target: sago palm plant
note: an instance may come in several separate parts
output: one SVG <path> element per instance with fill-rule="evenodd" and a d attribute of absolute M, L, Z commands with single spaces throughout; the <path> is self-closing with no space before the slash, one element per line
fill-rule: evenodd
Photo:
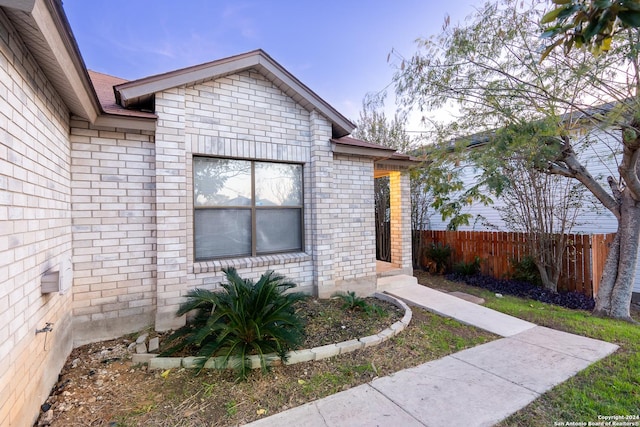
<path fill-rule="evenodd" d="M 195 309 L 197 313 L 190 324 L 173 334 L 172 338 L 185 337 L 179 343 L 165 352 L 167 354 L 192 346 L 198 348 L 198 361 L 200 370 L 209 358 L 215 356 L 223 356 L 221 367 L 230 366 L 237 371 L 239 379 L 245 379 L 250 369 L 249 355 L 259 355 L 263 372 L 267 367 L 265 355 L 269 353 L 276 353 L 282 361 L 286 360 L 286 352 L 300 345 L 303 339 L 303 325 L 301 319 L 295 312 L 293 304 L 307 296 L 300 293 L 285 293 L 296 285 L 270 270 L 254 284 L 251 280 L 241 278 L 234 268 L 224 270 L 228 283 L 222 284 L 223 290 L 216 292 L 200 289 L 194 289 L 187 294 L 187 301 L 180 306 L 177 315 L 181 316 Z"/>

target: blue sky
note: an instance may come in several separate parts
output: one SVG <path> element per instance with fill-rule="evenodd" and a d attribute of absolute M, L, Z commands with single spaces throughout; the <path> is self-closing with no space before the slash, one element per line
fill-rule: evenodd
<path fill-rule="evenodd" d="M 260 48 L 264 50 L 289 71 L 352 121 L 357 119 L 365 93 L 381 91 L 391 83 L 394 69 L 386 60 L 392 48 L 408 58 L 415 50 L 415 39 L 439 33 L 446 13 L 451 16 L 452 23 L 462 21 L 481 0 L 436 1 L 432 0 L 325 0 L 321 1 L 257 0 L 252 1 L 236 0 L 64 0 L 64 7 L 87 67 L 93 70 L 128 79 L 135 79 L 213 60 Z"/>

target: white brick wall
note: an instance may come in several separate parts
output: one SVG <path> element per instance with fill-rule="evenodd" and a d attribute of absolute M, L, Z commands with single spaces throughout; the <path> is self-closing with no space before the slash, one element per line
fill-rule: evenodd
<path fill-rule="evenodd" d="M 195 287 L 216 288 L 224 278 L 222 268 L 234 266 L 243 277 L 256 279 L 267 270 L 274 270 L 296 282 L 302 290 L 329 297 L 336 289 L 347 290 L 355 287 L 367 294 L 375 288 L 375 244 L 372 160 L 354 157 L 335 158 L 331 150 L 331 125 L 327 119 L 315 112 L 309 113 L 258 73 L 247 72 L 156 94 L 157 127 L 155 133 L 126 131 L 122 129 L 100 128 L 79 120 L 72 122 L 73 240 L 75 270 L 74 319 L 76 344 L 122 334 L 155 323 L 156 330 L 164 330 L 181 326 L 185 322 L 174 315 L 186 292 Z M 305 243 L 304 252 L 202 262 L 194 262 L 192 161 L 194 154 L 298 163 L 303 164 Z"/>
<path fill-rule="evenodd" d="M 72 118 L 0 9 L 0 259 L 0 417 L 0 426 L 31 425 L 73 345 L 114 337 L 154 324 L 159 331 L 180 326 L 184 321 L 173 316 L 186 291 L 195 287 L 216 288 L 223 279 L 222 267 L 235 266 L 243 277 L 255 279 L 272 269 L 299 284 L 301 290 L 328 296 L 335 290 L 375 285 L 375 245 L 373 193 L 373 160 L 334 156 L 331 149 L 331 122 L 315 111 L 309 112 L 254 70 L 191 86 L 175 88 L 156 94 L 156 132 L 96 126 L 77 118 Z M 304 194 L 304 250 L 299 253 L 199 262 L 193 260 L 193 195 L 192 156 L 205 155 L 303 164 Z M 64 294 L 40 295 L 42 273 L 56 268 L 67 259 L 73 262 L 73 287 Z M 44 347 L 44 335 L 34 333 L 47 322 L 55 323 Z"/>
<path fill-rule="evenodd" d="M 155 325 L 157 330 L 165 330 L 181 326 L 185 321 L 173 317 L 187 286 L 187 255 L 186 251 L 187 235 L 187 216 L 190 211 L 187 207 L 187 188 L 185 140 L 185 88 L 177 88 L 156 94 L 156 112 L 158 119 L 156 130 L 156 211 L 157 233 L 157 303 Z"/>
<path fill-rule="evenodd" d="M 335 259 L 333 250 L 334 232 L 329 220 L 334 214 L 333 210 L 335 206 L 334 194 L 333 157 L 330 144 L 331 132 L 331 126 L 321 115 L 314 111 L 311 115 L 310 129 L 313 141 L 311 148 L 309 174 L 311 219 L 307 224 L 311 233 L 311 241 L 313 249 L 314 277 L 314 284 L 317 288 L 317 294 L 321 297 L 328 297 L 333 293 L 335 286 L 335 281 L 333 264 Z"/>
<path fill-rule="evenodd" d="M 261 75 L 253 71 L 247 71 L 193 86 L 186 89 L 185 101 L 187 181 L 187 200 L 188 212 L 187 229 L 188 289 L 199 287 L 215 288 L 223 281 L 224 275 L 221 270 L 225 267 L 235 267 L 241 276 L 255 280 L 267 270 L 274 270 L 296 282 L 302 291 L 313 292 L 312 234 L 309 227 L 305 227 L 305 253 L 285 254 L 204 262 L 194 262 L 193 239 L 193 203 L 192 162 L 193 155 L 205 155 L 303 163 L 305 207 L 304 223 L 309 224 L 311 220 L 309 205 L 311 191 L 310 166 L 310 148 L 312 144 L 310 129 L 310 114 Z"/>
<path fill-rule="evenodd" d="M 74 283 L 73 311 L 74 317 L 74 341 L 76 345 L 143 329 L 154 321 L 156 292 L 155 153 L 153 133 L 91 126 L 84 120 L 74 120 L 71 124 L 71 145 L 72 199 Z"/>
<path fill-rule="evenodd" d="M 334 163 L 334 186 L 335 192 L 332 213 L 324 219 L 334 231 L 333 255 L 334 259 L 334 275 L 337 288 L 348 288 L 352 282 L 361 282 L 357 289 L 365 294 L 375 291 L 376 273 L 376 251 L 374 189 L 374 165 L 371 159 L 343 156 L 336 156 Z M 369 292 L 361 287 L 366 283 L 370 288 Z"/>
<path fill-rule="evenodd" d="M 41 277 L 46 270 L 58 268 L 60 262 L 71 257 L 70 179 L 69 169 L 70 153 L 68 138 L 69 112 L 31 56 L 0 9 L 0 367 L 0 426 L 31 426 L 38 413 L 38 407 L 46 398 L 71 348 L 71 292 L 42 295 L 40 289 Z M 35 329 L 44 327 L 45 322 L 54 322 L 53 331 L 47 335 L 45 348 L 45 334 L 35 334 Z"/>

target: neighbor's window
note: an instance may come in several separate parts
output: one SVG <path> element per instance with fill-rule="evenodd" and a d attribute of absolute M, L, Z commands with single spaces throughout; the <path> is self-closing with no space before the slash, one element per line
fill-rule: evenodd
<path fill-rule="evenodd" d="M 194 209 L 195 255 L 196 260 L 258 255 L 272 253 L 300 251 L 303 245 L 302 220 L 303 199 L 302 188 L 302 165 L 292 164 L 216 158 L 194 157 L 193 163 L 194 179 Z"/>

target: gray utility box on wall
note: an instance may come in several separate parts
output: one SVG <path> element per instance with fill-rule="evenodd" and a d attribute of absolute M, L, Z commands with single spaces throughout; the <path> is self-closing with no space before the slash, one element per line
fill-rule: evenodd
<path fill-rule="evenodd" d="M 60 290 L 60 275 L 59 271 L 48 271 L 42 276 L 41 283 L 41 294 L 47 294 L 61 291 Z"/>
<path fill-rule="evenodd" d="M 63 258 L 63 260 L 57 265 L 59 266 L 50 269 L 44 273 L 41 279 L 41 294 L 47 294 L 57 292 L 64 294 L 69 289 L 70 289 L 73 278 L 72 270 L 72 266 L 70 258 Z"/>

